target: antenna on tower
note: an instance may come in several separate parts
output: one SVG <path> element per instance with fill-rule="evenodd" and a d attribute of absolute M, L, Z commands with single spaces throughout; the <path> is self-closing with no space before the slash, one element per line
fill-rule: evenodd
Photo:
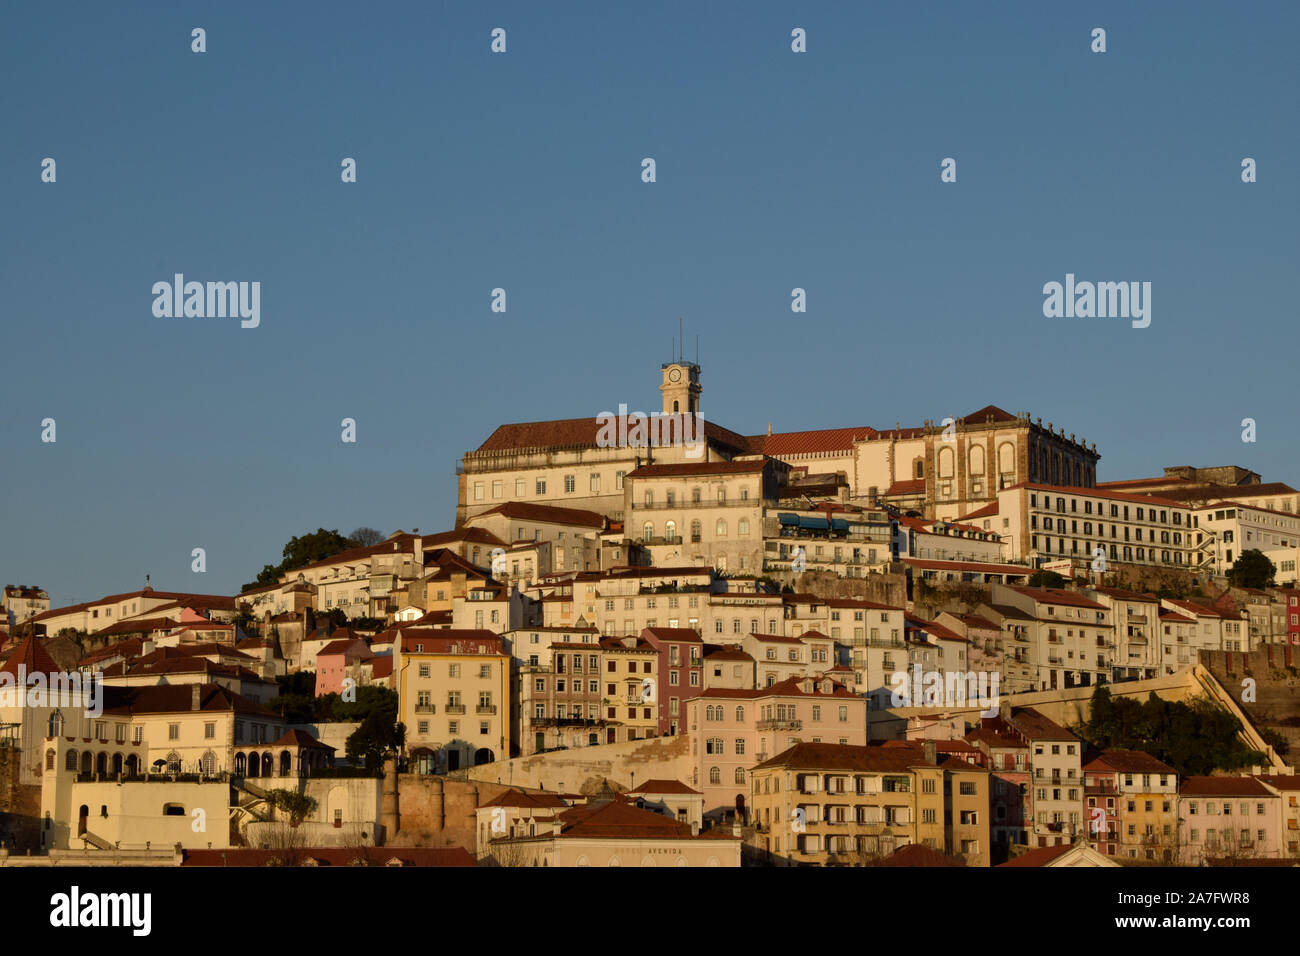
<path fill-rule="evenodd" d="M 697 333 L 696 338 L 695 363 L 698 367 L 699 361 L 699 336 Z"/>
<path fill-rule="evenodd" d="M 681 363 L 682 359 L 682 351 L 684 347 L 683 330 L 683 317 L 679 314 L 679 326 L 678 349 L 678 362 Z"/>

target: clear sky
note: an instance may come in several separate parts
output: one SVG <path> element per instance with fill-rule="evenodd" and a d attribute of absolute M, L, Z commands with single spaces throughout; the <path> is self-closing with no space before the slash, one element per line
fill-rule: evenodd
<path fill-rule="evenodd" d="M 456 460 L 503 423 L 658 407 L 659 367 L 684 316 L 689 354 L 700 335 L 704 417 L 743 433 L 957 418 L 990 403 L 1039 416 L 1099 445 L 1101 480 L 1157 475 L 1166 464 L 1236 464 L 1300 484 L 1297 414 L 1298 3 L 556 3 L 10 3 L 0 15 L 0 286 L 4 336 L 0 349 L 0 582 L 44 585 L 56 606 L 142 586 L 229 594 L 274 561 L 289 536 L 318 528 L 443 531 L 454 522 Z M 261 282 L 261 326 L 244 330 L 237 319 L 155 318 L 151 288 L 179 272 L 189 280 Z M 1042 286 L 1069 273 L 1083 280 L 1152 282 L 1152 321 L 1044 318 Z M 507 53 L 489 52 L 492 28 L 507 29 Z M 942 158 L 957 159 L 957 183 L 940 183 Z M 1241 182 L 1242 157 L 1258 161 L 1258 183 Z M 357 183 L 340 182 L 342 158 L 357 159 Z M 191 28 L 206 29 L 207 53 L 191 53 Z M 807 30 L 807 53 L 790 52 L 792 28 Z M 494 287 L 507 289 L 507 313 L 489 311 Z M 207 573 L 191 573 L 192 548 L 206 548 Z M 1106 29 L 1107 53 L 1090 52 L 1092 28 Z M 791 313 L 792 288 L 807 290 L 807 313 Z M 357 420 L 357 443 L 340 441 L 342 418 Z M 657 160 L 657 183 L 641 182 L 642 158 Z M 57 160 L 57 182 L 40 182 L 43 158 Z M 1244 417 L 1257 420 L 1258 442 L 1241 442 Z M 41 442 L 42 419 L 56 419 L 56 443 Z"/>

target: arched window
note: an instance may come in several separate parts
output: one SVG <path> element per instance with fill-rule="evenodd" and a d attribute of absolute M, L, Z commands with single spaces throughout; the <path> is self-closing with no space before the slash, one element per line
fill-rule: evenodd
<path fill-rule="evenodd" d="M 175 751 L 171 751 L 167 756 L 167 768 L 169 772 L 176 773 L 180 771 L 181 767 L 181 759 L 179 754 Z"/>
<path fill-rule="evenodd" d="M 76 772 L 78 763 L 78 755 L 76 749 L 69 749 L 66 754 L 65 761 L 65 770 Z"/>
<path fill-rule="evenodd" d="M 45 769 L 51 771 L 55 770 L 56 764 L 57 754 L 54 749 L 47 749 L 46 754 Z"/>
<path fill-rule="evenodd" d="M 727 523 L 725 519 L 719 518 L 716 523 L 715 530 L 715 535 L 719 537 L 726 536 L 727 534 Z"/>
<path fill-rule="evenodd" d="M 745 771 L 743 767 L 737 767 L 735 770 L 735 783 L 741 785 L 745 784 Z"/>
<path fill-rule="evenodd" d="M 205 752 L 201 759 L 200 765 L 201 772 L 205 775 L 213 775 L 216 771 L 216 755 L 210 750 Z"/>
<path fill-rule="evenodd" d="M 746 536 L 749 532 L 749 527 L 748 520 L 743 518 L 738 520 L 737 532 L 739 536 Z"/>
<path fill-rule="evenodd" d="M 665 529 L 665 540 L 670 543 L 676 542 L 676 526 L 675 521 L 670 520 L 666 522 Z"/>
<path fill-rule="evenodd" d="M 721 773 L 719 768 L 715 766 L 709 769 L 709 780 L 710 784 L 720 784 L 721 780 Z"/>
<path fill-rule="evenodd" d="M 48 731 L 47 736 L 52 737 L 57 737 L 63 735 L 64 722 L 64 718 L 61 712 L 57 710 L 50 715 L 48 723 Z"/>
<path fill-rule="evenodd" d="M 698 519 L 691 522 L 690 529 L 691 540 L 694 544 L 700 542 L 702 534 L 702 523 Z"/>
<path fill-rule="evenodd" d="M 743 723 L 745 719 L 745 711 L 743 706 L 737 706 L 735 712 L 736 716 L 735 720 L 739 723 Z"/>
<path fill-rule="evenodd" d="M 643 541 L 650 541 L 653 537 L 653 522 L 646 522 L 643 527 Z"/>

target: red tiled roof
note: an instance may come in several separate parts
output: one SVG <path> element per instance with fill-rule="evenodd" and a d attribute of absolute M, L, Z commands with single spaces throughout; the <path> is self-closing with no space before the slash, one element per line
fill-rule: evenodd
<path fill-rule="evenodd" d="M 1013 859 L 998 865 L 1002 867 L 1042 867 L 1075 848 L 1067 842 L 1059 846 L 1039 848 L 1027 852 Z"/>
<path fill-rule="evenodd" d="M 700 792 L 675 779 L 653 778 L 646 781 L 634 790 L 629 791 L 629 794 L 667 794 L 690 795 L 702 795 Z"/>
<path fill-rule="evenodd" d="M 143 687 L 111 688 L 116 692 L 111 707 L 107 702 L 103 712 L 126 715 L 192 712 L 192 689 L 198 686 L 200 695 L 199 711 L 230 711 L 277 719 L 281 717 L 243 696 L 216 684 L 207 683 L 200 685 L 190 684 L 162 685 Z"/>
<path fill-rule="evenodd" d="M 268 747 L 294 747 L 334 751 L 338 749 L 325 744 L 310 734 L 297 729 L 291 729 Z"/>
<path fill-rule="evenodd" d="M 889 856 L 870 865 L 885 867 L 959 867 L 965 865 L 961 860 L 947 856 L 922 844 L 912 843 L 901 847 Z"/>
<path fill-rule="evenodd" d="M 512 519 L 594 527 L 604 529 L 606 520 L 605 515 L 587 510 L 524 502 L 510 501 L 478 514 L 468 520 L 496 514 Z"/>
<path fill-rule="evenodd" d="M 385 846 L 351 848 L 329 847 L 310 847 L 290 850 L 240 848 L 201 850 L 188 849 L 183 851 L 183 866 L 206 867 L 244 867 L 281 865 L 284 856 L 301 865 L 312 860 L 316 865 L 339 866 L 350 866 L 361 860 L 371 866 L 395 865 L 392 860 L 404 866 L 429 867 L 476 867 L 477 863 L 469 851 L 462 847 L 415 847 Z"/>
<path fill-rule="evenodd" d="M 757 452 L 773 457 L 777 457 L 832 453 L 836 452 L 851 453 L 856 441 L 875 437 L 879 432 L 868 426 L 861 427 L 824 429 L 753 436 L 749 437 L 750 447 Z"/>
<path fill-rule="evenodd" d="M 1179 788 L 1179 794 L 1185 796 L 1251 796 L 1264 797 L 1275 796 L 1257 779 L 1249 777 L 1205 776 L 1190 776 L 1185 778 Z"/>
<path fill-rule="evenodd" d="M 894 481 L 885 492 L 885 496 L 910 496 L 926 493 L 926 483 L 925 478 L 917 479 Z"/>
<path fill-rule="evenodd" d="M 48 610 L 32 618 L 35 622 L 108 604 L 119 603 L 127 599 L 148 597 L 181 602 L 193 607 L 215 608 L 229 610 L 234 610 L 234 598 L 221 595 L 205 595 L 158 591 L 147 588 L 139 591 L 110 595 L 101 599 Z"/>
<path fill-rule="evenodd" d="M 604 426 L 596 416 L 581 418 L 500 425 L 478 448 L 477 452 L 508 451 L 529 448 L 597 447 L 598 438 Z M 705 436 L 711 444 L 724 446 L 736 452 L 747 452 L 750 447 L 748 438 L 709 421 L 703 421 Z"/>
<path fill-rule="evenodd" d="M 1177 774 L 1176 770 L 1146 752 L 1129 749 L 1111 749 L 1103 752 L 1083 767 L 1083 771 L 1110 771 L 1128 773 Z"/>
<path fill-rule="evenodd" d="M 752 689 L 712 688 L 704 691 L 699 697 L 706 698 L 756 699 L 773 696 L 806 696 L 851 698 L 861 700 L 860 696 L 850 692 L 842 685 L 832 680 L 832 691 L 828 694 L 823 693 L 817 688 L 823 681 L 808 677 L 791 677 L 763 688 Z M 813 688 L 811 693 L 805 694 L 801 686 L 803 680 L 813 680 Z"/>
<path fill-rule="evenodd" d="M 919 765 L 929 765 L 925 759 L 924 749 L 919 746 L 904 746 L 886 747 L 878 744 L 863 746 L 822 743 L 798 743 L 772 758 L 755 766 L 753 772 L 773 768 L 813 770 L 890 771 L 903 771 Z"/>
<path fill-rule="evenodd" d="M 502 653 L 500 636 L 487 629 L 430 629 L 422 633 L 406 633 L 406 628 L 397 628 L 401 632 L 401 649 L 403 653 L 446 654 L 451 653 L 452 644 L 475 647 L 486 646 L 490 649 L 488 655 Z M 425 649 L 419 652 L 415 649 L 418 644 Z"/>
<path fill-rule="evenodd" d="M 0 667 L 0 673 L 7 673 L 17 678 L 19 673 L 19 666 L 23 665 L 26 676 L 38 673 L 49 675 L 62 673 L 61 669 L 35 636 L 29 635 L 19 644 Z"/>
<path fill-rule="evenodd" d="M 555 794 L 548 792 L 529 792 L 516 788 L 512 788 L 503 792 L 493 799 L 480 804 L 480 808 L 487 807 L 529 808 L 536 809 L 557 808 L 568 808 L 569 804 Z"/>
<path fill-rule="evenodd" d="M 1030 740 L 1065 741 L 1075 742 L 1079 739 L 1068 730 L 1048 718 L 1033 708 L 1018 708 L 1013 712 L 1010 723 Z"/>
<path fill-rule="evenodd" d="M 695 630 L 691 628 L 654 627 L 643 629 L 642 634 L 649 633 L 659 640 L 680 643 L 703 643 L 701 638 Z"/>
<path fill-rule="evenodd" d="M 1105 606 L 1082 596 L 1076 592 L 1051 588 L 1036 588 L 1017 586 L 1009 586 L 1011 590 L 1032 598 L 1040 603 L 1062 606 L 1069 606 L 1097 610 L 1108 610 Z"/>

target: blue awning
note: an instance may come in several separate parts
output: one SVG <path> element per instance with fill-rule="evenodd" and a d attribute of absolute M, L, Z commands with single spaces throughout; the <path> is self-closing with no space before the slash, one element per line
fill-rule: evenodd
<path fill-rule="evenodd" d="M 847 520 L 842 518 L 835 518 L 831 520 L 831 528 L 836 531 L 848 532 L 849 528 Z"/>
<path fill-rule="evenodd" d="M 829 523 L 827 519 L 823 517 L 813 517 L 801 516 L 799 519 L 799 527 L 803 529 L 814 530 L 829 530 Z"/>
<path fill-rule="evenodd" d="M 797 515 L 786 513 L 780 513 L 778 517 L 780 525 L 785 526 L 799 526 L 799 518 Z"/>

